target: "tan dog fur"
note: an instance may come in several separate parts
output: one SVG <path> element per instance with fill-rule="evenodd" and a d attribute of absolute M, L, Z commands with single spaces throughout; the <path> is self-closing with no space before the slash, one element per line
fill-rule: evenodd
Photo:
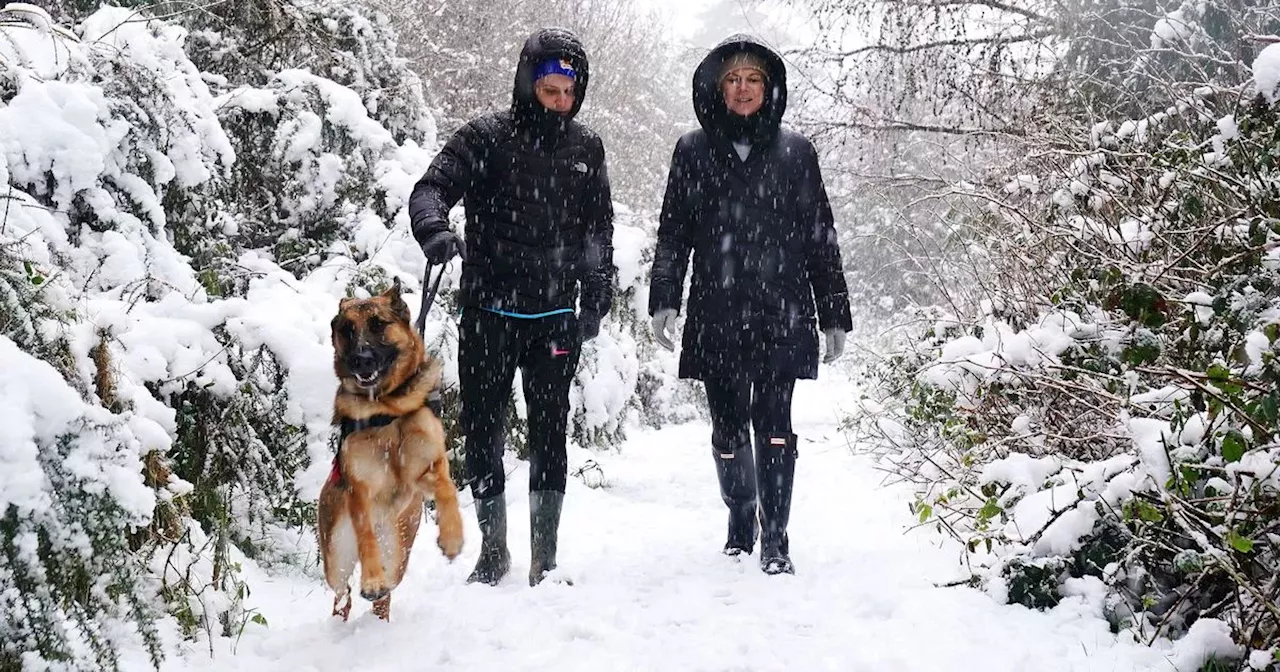
<path fill-rule="evenodd" d="M 317 528 L 326 582 L 336 593 L 333 613 L 347 620 L 351 604 L 349 580 L 358 561 L 361 567 L 360 595 L 374 602 L 373 611 L 379 618 L 390 620 L 390 593 L 403 578 L 419 526 L 426 497 L 434 498 L 438 514 L 438 546 L 450 561 L 460 553 L 463 542 L 463 529 L 455 485 L 450 476 L 442 424 L 426 403 L 428 394 L 440 383 L 440 362 L 426 356 L 423 341 L 411 325 L 408 307 L 401 299 L 398 279 L 390 290 L 370 299 L 342 298 L 332 328 L 335 372 L 341 382 L 334 401 L 334 424 L 382 415 L 396 417 L 389 425 L 353 432 L 340 446 L 337 459 L 341 477 L 327 479 L 319 498 Z M 359 342 L 373 342 L 396 348 L 396 357 L 373 389 L 362 389 L 345 365 L 345 354 Z"/>

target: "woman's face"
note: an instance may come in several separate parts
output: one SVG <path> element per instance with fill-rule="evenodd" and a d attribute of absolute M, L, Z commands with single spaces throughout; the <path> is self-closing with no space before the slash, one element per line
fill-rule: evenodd
<path fill-rule="evenodd" d="M 733 70 L 722 79 L 721 86 L 726 104 L 729 110 L 735 114 L 743 116 L 748 116 L 758 111 L 763 104 L 765 83 L 764 75 L 759 69 L 743 67 Z"/>
<path fill-rule="evenodd" d="M 549 74 L 537 80 L 534 89 L 537 100 L 547 109 L 560 114 L 565 114 L 571 111 L 576 100 L 575 80 L 562 74 Z"/>

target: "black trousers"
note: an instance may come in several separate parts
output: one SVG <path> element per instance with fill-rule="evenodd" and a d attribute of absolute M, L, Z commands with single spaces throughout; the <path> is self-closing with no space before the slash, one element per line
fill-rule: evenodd
<path fill-rule="evenodd" d="M 786 528 L 788 523 L 796 453 L 796 436 L 792 434 L 791 411 L 795 378 L 765 377 L 757 379 L 740 376 L 735 378 L 709 379 L 704 382 L 712 418 L 712 444 L 721 496 L 729 511 L 725 549 L 751 553 L 756 539 L 758 521 L 763 558 L 785 557 L 790 550 Z"/>
<path fill-rule="evenodd" d="M 725 454 L 745 450 L 749 457 L 752 445 L 751 432 L 753 428 L 757 438 L 773 434 L 790 434 L 792 430 L 791 410 L 795 379 L 788 377 L 766 377 L 755 379 L 743 375 L 730 378 L 710 378 L 704 381 L 711 417 L 713 433 L 712 443 L 715 448 Z"/>
<path fill-rule="evenodd" d="M 465 459 L 475 498 L 490 498 L 505 492 L 505 473 L 503 469 L 504 421 L 516 369 L 521 370 L 527 411 L 530 476 L 529 490 L 565 491 L 567 471 L 566 441 L 569 406 L 569 390 L 579 360 L 580 340 L 577 318 L 572 312 L 539 318 L 514 318 L 471 307 L 464 309 L 459 328 L 459 368 L 461 412 L 460 422 L 465 434 Z"/>

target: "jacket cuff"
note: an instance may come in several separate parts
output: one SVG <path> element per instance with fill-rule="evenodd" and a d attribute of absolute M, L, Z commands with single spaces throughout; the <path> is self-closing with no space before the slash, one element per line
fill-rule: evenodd
<path fill-rule="evenodd" d="M 448 223 L 440 220 L 438 217 L 431 214 L 427 214 L 411 222 L 411 230 L 415 238 L 420 245 L 424 244 L 433 236 L 442 231 L 450 229 Z"/>
<path fill-rule="evenodd" d="M 671 309 L 676 310 L 678 314 L 680 307 L 680 293 L 672 286 L 665 283 L 656 283 L 651 285 L 650 292 L 648 310 L 650 316 L 657 314 L 660 310 Z"/>
<path fill-rule="evenodd" d="M 847 293 L 839 293 L 818 298 L 816 302 L 820 330 L 825 331 L 833 329 L 838 329 L 848 332 L 853 330 L 849 297 Z"/>

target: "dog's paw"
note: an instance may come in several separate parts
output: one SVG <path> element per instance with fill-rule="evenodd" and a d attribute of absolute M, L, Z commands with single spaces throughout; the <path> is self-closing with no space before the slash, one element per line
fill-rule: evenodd
<path fill-rule="evenodd" d="M 372 610 L 376 617 L 384 621 L 390 621 L 390 614 L 391 600 L 390 595 L 388 595 L 374 602 Z"/>
<path fill-rule="evenodd" d="M 452 561 L 459 555 L 463 547 L 464 536 L 461 514 L 455 507 L 447 510 L 442 510 L 438 523 L 439 527 L 437 544 L 445 557 Z"/>
<path fill-rule="evenodd" d="M 349 589 L 335 597 L 332 616 L 340 617 L 344 622 L 348 621 L 352 603 L 351 595 Z"/>
<path fill-rule="evenodd" d="M 451 562 L 460 554 L 463 547 L 463 538 L 461 534 L 451 535 L 440 534 L 437 541 L 438 546 L 447 559 Z"/>
<path fill-rule="evenodd" d="M 390 590 L 385 581 L 371 580 L 362 582 L 360 593 L 362 598 L 371 601 L 377 601 L 389 595 Z"/>

